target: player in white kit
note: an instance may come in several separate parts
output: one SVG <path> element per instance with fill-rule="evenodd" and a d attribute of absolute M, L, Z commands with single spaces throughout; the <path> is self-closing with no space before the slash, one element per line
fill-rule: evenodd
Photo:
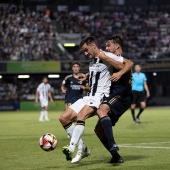
<path fill-rule="evenodd" d="M 42 109 L 40 113 L 39 121 L 42 122 L 40 121 L 44 121 L 44 119 L 47 121 L 49 121 L 48 114 L 48 98 L 50 98 L 50 102 L 53 102 L 53 99 L 50 91 L 51 87 L 49 83 L 48 85 L 48 81 L 47 77 L 43 77 L 42 83 L 40 84 L 39 85 L 36 91 L 36 93 L 35 102 L 38 103 L 38 97 L 41 104 Z"/>
<path fill-rule="evenodd" d="M 90 59 L 91 59 L 89 69 L 89 84 L 90 88 L 89 95 L 84 97 L 83 99 L 80 99 L 70 106 L 60 117 L 60 121 L 66 117 L 68 115 L 77 116 L 77 125 L 71 133 L 71 138 L 70 145 L 68 146 L 63 147 L 63 152 L 66 156 L 66 160 L 72 160 L 72 161 L 72 163 L 76 162 L 83 158 L 85 156 L 83 155 L 79 155 L 77 154 L 73 161 L 72 159 L 72 155 L 80 139 L 83 134 L 85 125 L 85 120 L 89 117 L 94 115 L 99 107 L 103 98 L 104 97 L 108 97 L 110 92 L 111 81 L 110 78 L 112 74 L 113 69 L 113 65 L 116 69 L 121 70 L 124 66 L 123 61 L 123 57 L 114 55 L 114 54 L 108 52 L 102 51 L 97 47 L 94 37 L 90 36 L 89 36 L 82 40 L 80 44 L 81 49 L 87 57 L 88 55 Z M 99 57 L 101 56 L 106 56 L 111 59 L 113 59 L 108 62 L 102 61 Z M 66 131 L 69 131 L 69 129 L 72 125 L 70 121 L 66 122 L 65 118 L 65 123 L 67 127 Z M 86 146 L 82 152 L 83 153 L 88 150 Z"/>

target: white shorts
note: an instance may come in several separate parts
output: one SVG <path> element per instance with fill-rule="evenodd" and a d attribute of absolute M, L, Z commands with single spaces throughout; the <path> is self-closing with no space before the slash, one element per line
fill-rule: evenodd
<path fill-rule="evenodd" d="M 87 96 L 83 97 L 84 98 L 78 100 L 69 107 L 72 109 L 78 114 L 85 105 L 92 106 L 98 109 L 101 103 L 102 98 L 101 97 L 93 96 Z"/>
<path fill-rule="evenodd" d="M 40 99 L 41 107 L 49 106 L 48 105 L 48 100 L 42 99 Z"/>

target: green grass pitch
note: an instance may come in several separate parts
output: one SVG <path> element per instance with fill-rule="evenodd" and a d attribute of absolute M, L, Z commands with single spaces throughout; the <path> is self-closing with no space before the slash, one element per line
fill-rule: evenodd
<path fill-rule="evenodd" d="M 117 144 L 120 146 L 120 152 L 126 163 L 117 165 L 105 163 L 112 157 L 105 149 L 95 135 L 93 130 L 98 117 L 94 117 L 87 120 L 83 139 L 85 143 L 91 151 L 91 155 L 87 158 L 85 158 L 80 162 L 76 164 L 72 164 L 64 159 L 66 158 L 62 153 L 62 147 L 69 143 L 66 133 L 57 119 L 62 112 L 49 112 L 50 122 L 38 122 L 39 112 L 0 112 L 0 170 L 59 170 L 75 169 L 78 170 L 112 170 L 110 169 L 119 170 L 170 170 L 170 109 L 162 108 L 147 108 L 143 113 L 141 117 L 142 124 L 133 124 L 130 113 L 128 110 L 121 118 L 114 128 L 114 133 Z M 41 135 L 48 132 L 52 133 L 58 138 L 58 146 L 53 152 L 44 152 L 39 146 L 39 139 Z"/>

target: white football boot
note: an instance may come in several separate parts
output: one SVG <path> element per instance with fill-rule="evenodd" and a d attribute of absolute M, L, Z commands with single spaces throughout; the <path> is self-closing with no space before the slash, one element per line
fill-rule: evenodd
<path fill-rule="evenodd" d="M 76 156 L 72 159 L 71 163 L 75 163 L 80 161 L 82 159 L 89 156 L 90 154 L 90 150 L 86 147 L 82 149 L 78 149 Z"/>

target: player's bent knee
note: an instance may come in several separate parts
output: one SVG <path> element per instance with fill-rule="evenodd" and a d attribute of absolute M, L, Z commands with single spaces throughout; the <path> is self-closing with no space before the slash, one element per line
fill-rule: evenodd
<path fill-rule="evenodd" d="M 100 119 L 101 118 L 107 116 L 110 110 L 109 106 L 105 104 L 102 104 L 98 110 L 97 109 L 97 113 Z"/>
<path fill-rule="evenodd" d="M 60 115 L 59 120 L 62 124 L 63 125 L 67 124 L 68 123 L 73 121 L 73 118 L 74 120 L 77 116 L 77 115 L 74 111 L 67 109 L 69 110 L 67 110 Z"/>

